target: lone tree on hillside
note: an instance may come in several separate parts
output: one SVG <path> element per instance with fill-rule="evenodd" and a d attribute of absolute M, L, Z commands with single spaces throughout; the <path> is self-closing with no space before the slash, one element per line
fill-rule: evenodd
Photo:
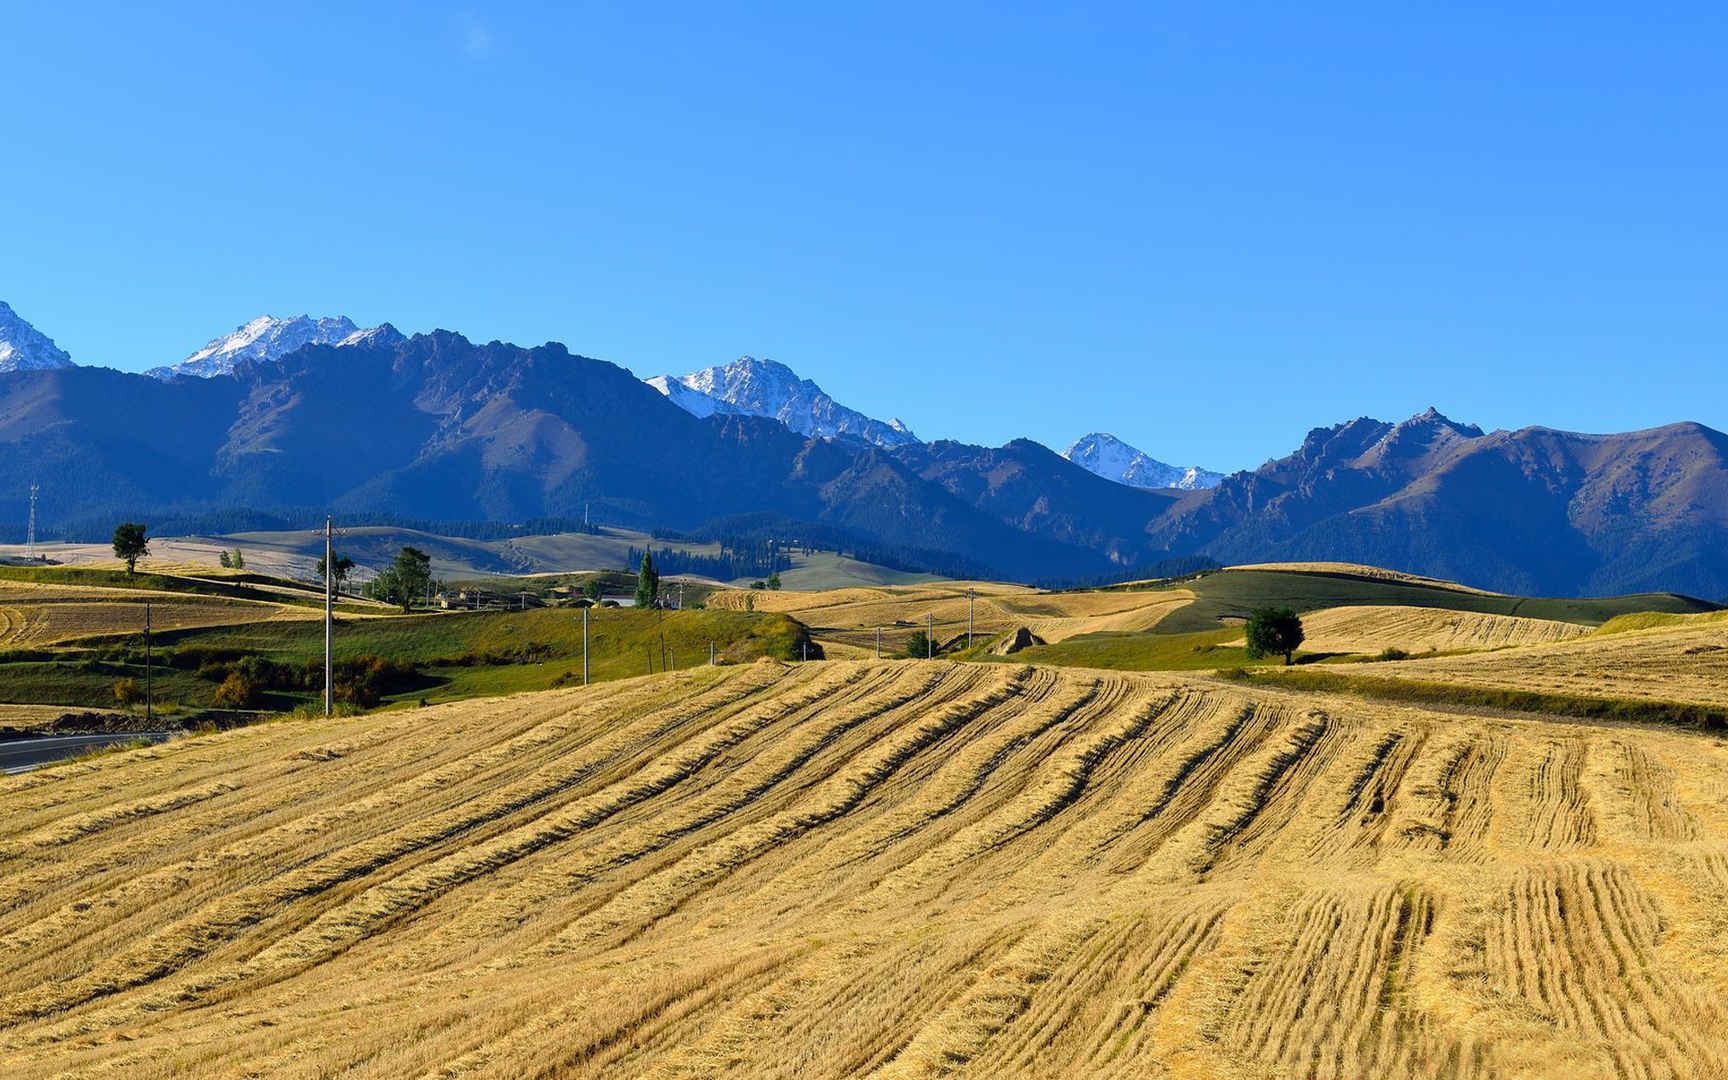
<path fill-rule="evenodd" d="M 1304 639 L 1304 633 L 1300 619 L 1292 609 L 1287 607 L 1273 608 L 1257 608 L 1251 613 L 1246 625 L 1246 651 L 1249 658 L 1258 660 L 1268 656 L 1284 655 L 1286 667 L 1293 663 L 1293 655 Z"/>
<path fill-rule="evenodd" d="M 126 563 L 128 575 L 134 574 L 137 560 L 150 553 L 146 536 L 146 525 L 139 523 L 120 523 L 115 530 L 112 543 L 115 556 Z"/>
<path fill-rule="evenodd" d="M 912 659 L 925 659 L 933 655 L 935 649 L 933 643 L 924 630 L 916 630 L 909 636 L 905 649 L 901 652 L 902 657 Z"/>
<path fill-rule="evenodd" d="M 656 605 L 659 591 L 659 576 L 656 570 L 650 553 L 644 551 L 638 572 L 634 603 L 637 608 L 651 608 Z"/>
<path fill-rule="evenodd" d="M 245 560 L 242 551 L 237 547 L 233 552 L 231 561 L 233 569 L 244 569 L 245 565 Z"/>
<path fill-rule="evenodd" d="M 354 560 L 348 557 L 339 555 L 334 558 L 331 570 L 332 583 L 336 592 L 341 591 L 348 576 L 355 566 Z M 319 580 L 323 580 L 326 574 L 325 559 L 321 556 L 317 562 L 315 572 Z"/>
<path fill-rule="evenodd" d="M 414 601 L 424 596 L 430 588 L 432 580 L 429 555 L 410 546 L 404 546 L 391 564 L 378 574 L 373 581 L 373 597 L 400 605 L 405 613 L 409 612 Z"/>

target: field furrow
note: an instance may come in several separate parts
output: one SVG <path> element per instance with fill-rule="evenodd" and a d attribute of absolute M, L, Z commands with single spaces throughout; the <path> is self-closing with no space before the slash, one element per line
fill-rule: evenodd
<path fill-rule="evenodd" d="M 1165 676 L 1012 665 L 840 661 L 721 669 L 344 719 L 270 724 L 104 756 L 0 783 L 0 1075 L 12 1077 L 709 1077 L 796 1078 L 968 1076 L 1297 1078 L 1563 1076 L 1660 1078 L 1728 1075 L 1728 915 L 1728 755 L 1705 734 L 1483 717 Z"/>

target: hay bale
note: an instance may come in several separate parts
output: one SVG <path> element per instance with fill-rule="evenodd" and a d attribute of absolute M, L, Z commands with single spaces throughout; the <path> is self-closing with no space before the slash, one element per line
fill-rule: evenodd
<path fill-rule="evenodd" d="M 1011 655 L 1027 648 L 1047 644 L 1044 640 L 1032 632 L 1027 626 L 1021 625 L 1006 635 L 993 646 L 991 651 L 995 655 Z"/>

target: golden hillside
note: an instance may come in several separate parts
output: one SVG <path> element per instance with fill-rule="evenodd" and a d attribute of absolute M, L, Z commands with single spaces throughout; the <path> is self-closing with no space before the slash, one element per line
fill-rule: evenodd
<path fill-rule="evenodd" d="M 835 663 L 715 670 L 328 722 L 269 723 L 0 780 L 0 1076 L 496 1077 L 703 1076 L 1703 1077 L 1728 1069 L 1728 749 L 1712 738 L 1672 731 L 1491 719 L 1154 676 L 934 662 Z"/>
<path fill-rule="evenodd" d="M 1320 610 L 1302 615 L 1305 649 L 1318 652 L 1371 653 L 1387 647 L 1398 647 L 1410 652 L 1444 651 L 1492 648 L 1570 640 L 1593 633 L 1593 626 L 1553 620 L 1422 607 L 1382 605 L 1353 605 Z"/>

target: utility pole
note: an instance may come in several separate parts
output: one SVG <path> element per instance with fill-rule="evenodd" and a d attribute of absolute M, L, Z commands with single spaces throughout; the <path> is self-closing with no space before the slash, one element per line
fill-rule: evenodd
<path fill-rule="evenodd" d="M 34 559 L 36 555 L 36 515 L 39 484 L 32 483 L 29 490 L 29 511 L 27 533 L 27 542 L 26 557 Z"/>
<path fill-rule="evenodd" d="M 647 662 L 647 668 L 648 674 L 652 674 L 654 670 L 653 665 L 653 649 L 651 644 L 645 643 L 644 645 Z"/>
<path fill-rule="evenodd" d="M 932 612 L 927 617 L 928 621 L 927 644 L 927 659 L 933 658 L 934 638 L 934 617 Z"/>
<path fill-rule="evenodd" d="M 967 644 L 969 650 L 973 644 L 973 620 L 974 600 L 975 590 L 969 586 L 967 595 L 968 599 Z"/>
<path fill-rule="evenodd" d="M 144 636 L 146 668 L 146 717 L 147 727 L 153 723 L 153 679 L 151 658 L 151 626 L 150 603 L 147 598 L 144 602 Z"/>
<path fill-rule="evenodd" d="M 589 624 L 591 607 L 585 606 L 583 610 L 583 685 L 587 686 L 589 682 Z"/>
<path fill-rule="evenodd" d="M 808 662 L 808 642 L 807 639 L 801 642 L 802 656 L 802 662 Z"/>
<path fill-rule="evenodd" d="M 881 628 L 877 627 L 875 631 L 875 658 L 880 660 L 881 654 Z"/>
<path fill-rule="evenodd" d="M 711 638 L 709 651 L 710 657 L 710 666 L 713 666 L 715 662 L 715 643 Z"/>
<path fill-rule="evenodd" d="M 333 584 L 334 576 L 332 519 L 327 515 L 325 535 L 324 572 L 325 586 L 324 623 L 324 715 L 329 718 L 333 712 L 333 676 L 332 653 L 333 623 Z"/>

